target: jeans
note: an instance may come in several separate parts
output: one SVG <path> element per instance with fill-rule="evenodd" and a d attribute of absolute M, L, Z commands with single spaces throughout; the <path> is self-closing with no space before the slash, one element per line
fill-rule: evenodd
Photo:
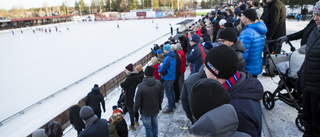
<path fill-rule="evenodd" d="M 174 80 L 170 81 L 165 81 L 164 80 L 163 85 L 165 92 L 166 96 L 168 100 L 169 106 L 168 110 L 171 111 L 173 111 L 173 109 L 175 106 L 175 94 L 173 88 L 173 86 Z"/>
<path fill-rule="evenodd" d="M 158 137 L 158 129 L 157 118 L 158 114 L 151 116 L 141 115 L 142 121 L 145 128 L 146 136 L 147 137 Z"/>

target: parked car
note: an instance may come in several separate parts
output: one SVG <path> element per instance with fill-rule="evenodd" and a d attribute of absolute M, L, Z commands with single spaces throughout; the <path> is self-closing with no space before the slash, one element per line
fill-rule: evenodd
<path fill-rule="evenodd" d="M 296 13 L 289 13 L 288 15 L 287 13 L 287 18 L 290 19 L 295 19 L 298 14 Z"/>

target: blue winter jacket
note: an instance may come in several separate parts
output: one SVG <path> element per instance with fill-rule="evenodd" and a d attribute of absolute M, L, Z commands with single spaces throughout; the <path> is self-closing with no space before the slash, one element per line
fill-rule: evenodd
<path fill-rule="evenodd" d="M 267 28 L 265 24 L 261 21 L 259 21 L 259 22 L 247 25 L 241 33 L 239 37 L 239 40 L 241 40 L 245 47 L 245 53 L 243 53 L 243 56 L 245 60 L 245 71 L 249 72 L 253 75 L 257 75 L 261 73 L 263 64 L 262 54 L 265 42 L 265 35 L 267 31 Z"/>
<path fill-rule="evenodd" d="M 246 72 L 240 72 L 240 78 L 228 91 L 231 98 L 231 100 L 230 104 L 235 108 L 239 121 L 239 123 L 237 131 L 244 132 L 252 136 L 253 137 L 258 137 L 261 135 L 262 119 L 262 110 L 260 102 L 261 98 L 262 100 L 263 92 L 263 87 L 259 80 L 253 77 L 250 73 Z"/>
<path fill-rule="evenodd" d="M 166 54 L 162 65 L 158 67 L 160 68 L 159 69 L 158 72 L 162 74 L 166 72 L 167 70 L 167 74 L 163 76 L 161 76 L 162 79 L 166 81 L 176 80 L 175 79 L 175 74 L 176 66 L 176 62 L 175 53 L 172 51 L 170 51 L 170 52 Z"/>
<path fill-rule="evenodd" d="M 202 51 L 201 50 L 198 46 L 198 43 L 193 45 L 192 44 L 191 49 L 192 49 L 190 53 L 187 57 L 187 59 L 186 57 L 187 61 L 191 63 L 190 68 L 191 66 L 191 74 L 198 72 L 203 63 L 202 55 Z M 203 49 L 205 49 L 204 47 Z"/>

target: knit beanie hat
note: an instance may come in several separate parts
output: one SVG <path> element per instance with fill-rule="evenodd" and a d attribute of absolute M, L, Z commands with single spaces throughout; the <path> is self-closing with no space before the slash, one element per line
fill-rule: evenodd
<path fill-rule="evenodd" d="M 98 84 L 94 84 L 94 87 L 99 87 L 99 85 Z"/>
<path fill-rule="evenodd" d="M 221 46 L 217 46 L 213 48 L 208 52 L 206 57 L 205 60 L 205 65 L 210 72 L 218 78 L 227 79 L 228 79 L 234 75 L 237 71 L 238 65 L 238 58 L 236 53 L 233 49 L 228 46 L 224 44 L 219 45 Z"/>
<path fill-rule="evenodd" d="M 164 52 L 160 49 L 158 49 L 157 52 L 157 54 L 160 54 Z"/>
<path fill-rule="evenodd" d="M 320 12 L 320 1 L 318 1 L 314 7 L 314 11 L 313 14 L 319 14 Z"/>
<path fill-rule="evenodd" d="M 236 42 L 237 37 L 236 34 L 232 28 L 226 28 L 222 30 L 219 34 L 218 38 L 220 39 L 224 39 L 232 42 Z"/>
<path fill-rule="evenodd" d="M 133 64 L 131 63 L 129 64 L 125 67 L 125 68 L 130 71 L 133 71 Z"/>
<path fill-rule="evenodd" d="M 224 25 L 224 27 L 227 27 L 232 28 L 233 27 L 233 23 L 229 22 L 226 22 Z"/>
<path fill-rule="evenodd" d="M 167 51 L 171 51 L 171 45 L 169 44 L 167 44 L 162 48 Z"/>
<path fill-rule="evenodd" d="M 136 69 L 139 73 L 140 72 L 144 69 L 142 69 L 142 65 L 140 63 L 139 65 L 135 67 L 135 71 Z"/>
<path fill-rule="evenodd" d="M 147 66 L 145 70 L 145 75 L 148 76 L 153 76 L 154 72 L 154 69 L 156 69 L 152 66 Z"/>
<path fill-rule="evenodd" d="M 249 9 L 245 10 L 242 12 L 244 16 L 248 18 L 250 20 L 254 22 L 257 18 L 257 14 L 255 9 Z"/>
<path fill-rule="evenodd" d="M 190 38 L 189 40 L 194 42 L 197 43 L 200 41 L 200 36 L 197 34 L 193 34 Z"/>
<path fill-rule="evenodd" d="M 224 25 L 227 21 L 225 19 L 221 19 L 219 22 L 219 26 L 222 27 L 220 26 L 224 26 Z"/>
<path fill-rule="evenodd" d="M 208 50 L 210 50 L 212 48 L 212 44 L 211 41 L 207 41 L 204 43 L 204 47 Z"/>
<path fill-rule="evenodd" d="M 224 104 L 229 104 L 231 100 L 227 90 L 224 88 L 222 84 L 215 80 L 213 79 L 205 78 L 197 81 L 194 85 L 191 90 L 191 106 L 192 114 L 194 118 L 199 119 L 202 115 L 211 110 L 220 106 Z"/>
<path fill-rule="evenodd" d="M 93 116 L 95 115 L 92 108 L 89 106 L 85 106 L 83 107 L 82 107 L 79 114 L 81 118 L 81 119 L 86 120 L 87 120 Z"/>
<path fill-rule="evenodd" d="M 39 129 L 35 130 L 32 134 L 32 137 L 48 137 L 46 134 L 44 129 Z"/>
<path fill-rule="evenodd" d="M 45 131 L 45 132 L 48 137 L 61 137 L 63 135 L 63 131 L 61 126 L 58 122 L 54 121 L 49 122 L 46 126 Z"/>
<path fill-rule="evenodd" d="M 239 8 L 242 12 L 243 11 L 247 9 L 246 4 L 243 4 L 239 6 Z"/>

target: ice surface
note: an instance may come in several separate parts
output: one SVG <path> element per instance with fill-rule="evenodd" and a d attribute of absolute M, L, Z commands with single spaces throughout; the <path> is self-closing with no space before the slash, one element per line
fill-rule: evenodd
<path fill-rule="evenodd" d="M 57 25 L 62 32 L 55 32 L 54 26 L 49 27 L 53 30 L 51 33 L 39 32 L 33 33 L 30 27 L 22 33 L 17 29 L 14 35 L 7 33 L 0 35 L 0 61 L 1 65 L 0 78 L 0 96 L 3 97 L 0 102 L 7 105 L 1 107 L 0 120 L 4 119 L 37 102 L 51 94 L 64 88 L 106 65 L 125 56 L 125 58 L 118 62 L 113 64 L 97 74 L 88 78 L 81 82 L 72 86 L 41 104 L 46 110 L 42 110 L 34 111 L 40 107 L 32 109 L 26 113 L 3 124 L 0 128 L 0 134 L 5 133 L 19 136 L 23 136 L 27 135 L 27 131 L 33 131 L 38 126 L 53 118 L 71 105 L 75 103 L 86 95 L 95 83 L 102 85 L 111 78 L 124 70 L 124 68 L 128 63 L 135 62 L 149 53 L 154 43 L 160 44 L 167 40 L 170 35 L 167 35 L 158 40 L 143 47 L 146 44 L 170 32 L 170 28 L 169 23 L 173 25 L 185 19 L 185 18 L 177 19 L 157 19 L 153 24 L 151 20 L 142 20 L 101 22 L 89 22 Z M 17 123 L 26 128 L 26 131 L 20 132 L 10 133 L 11 123 L 19 119 L 24 121 Z M 34 126 L 28 126 L 24 124 L 33 119 L 41 120 Z M 142 47 L 142 49 L 133 54 L 129 55 L 128 54 Z M 45 105 L 51 99 L 50 107 Z M 31 111 L 39 112 L 33 116 Z M 120 24 L 120 28 L 116 28 L 117 22 Z M 159 29 L 156 29 L 157 22 Z"/>

